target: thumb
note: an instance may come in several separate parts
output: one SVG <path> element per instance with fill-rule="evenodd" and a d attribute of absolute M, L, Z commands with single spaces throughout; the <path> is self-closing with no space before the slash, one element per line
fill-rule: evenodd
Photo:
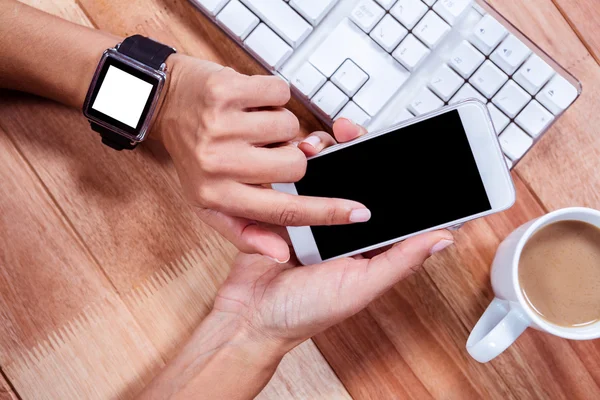
<path fill-rule="evenodd" d="M 218 232 L 226 239 L 233 243 L 235 247 L 243 253 L 252 254 L 260 254 L 270 258 L 279 263 L 286 263 L 290 258 L 290 251 L 287 242 L 278 234 L 258 225 L 256 222 L 243 218 L 230 216 L 221 212 L 209 209 L 195 209 L 200 218 Z"/>
<path fill-rule="evenodd" d="M 374 298 L 384 293 L 397 283 L 418 270 L 426 260 L 433 254 L 444 249 L 454 242 L 452 234 L 448 231 L 443 230 L 426 233 L 408 239 L 395 245 L 389 250 L 375 257 L 368 261 L 368 265 L 364 288 L 369 292 L 368 297 Z"/>

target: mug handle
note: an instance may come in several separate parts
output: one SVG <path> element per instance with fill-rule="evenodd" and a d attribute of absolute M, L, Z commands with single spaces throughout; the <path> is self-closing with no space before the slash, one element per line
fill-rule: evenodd
<path fill-rule="evenodd" d="M 525 330 L 532 323 L 529 319 L 518 303 L 512 303 L 506 300 L 494 298 L 471 332 L 467 342 L 467 350 L 474 359 L 482 363 L 490 361 L 509 347 Z"/>

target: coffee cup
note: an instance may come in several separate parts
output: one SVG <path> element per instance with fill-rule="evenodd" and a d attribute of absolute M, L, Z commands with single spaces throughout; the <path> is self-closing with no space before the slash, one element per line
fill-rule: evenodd
<path fill-rule="evenodd" d="M 554 322 L 533 305 L 531 298 L 524 289 L 527 284 L 523 279 L 523 271 L 518 271 L 526 256 L 529 263 L 532 259 L 530 253 L 533 246 L 545 245 L 533 242 L 545 239 L 539 236 L 546 233 L 541 229 L 563 229 L 565 237 L 569 236 L 569 229 L 578 229 L 577 226 L 559 226 L 559 222 L 564 221 L 563 225 L 574 223 L 583 223 L 592 229 L 597 228 L 600 235 L 600 211 L 577 207 L 558 210 L 524 224 L 509 235 L 501 244 L 498 249 L 492 265 L 491 276 L 492 285 L 495 297 L 473 329 L 467 341 L 467 350 L 474 359 L 480 362 L 488 362 L 503 352 L 529 327 L 563 338 L 575 340 L 586 340 L 600 338 L 600 320 L 592 320 L 588 323 L 565 326 Z M 553 274 L 548 274 L 534 290 L 536 296 L 553 296 L 551 288 L 561 283 L 549 281 Z M 557 313 L 566 312 L 571 303 L 560 304 L 557 298 L 550 298 L 553 307 L 559 307 Z M 570 300 L 575 299 L 576 307 L 579 294 L 574 288 Z M 559 287 L 556 292 L 563 293 L 570 287 Z M 549 240 L 559 240 L 562 238 L 549 236 Z M 544 265 L 538 265 L 538 270 L 543 272 Z M 592 236 L 595 241 L 600 236 Z M 587 241 L 582 245 L 590 245 Z M 598 277 L 594 272 L 594 280 Z M 600 243 L 596 243 L 599 250 Z M 576 234 L 570 236 L 577 238 Z M 559 260 L 564 263 L 566 259 Z M 574 284 L 572 288 L 579 287 Z M 527 254 L 523 255 L 525 249 Z"/>

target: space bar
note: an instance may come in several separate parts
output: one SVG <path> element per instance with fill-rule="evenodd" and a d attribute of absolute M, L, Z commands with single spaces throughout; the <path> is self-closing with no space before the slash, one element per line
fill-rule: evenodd
<path fill-rule="evenodd" d="M 290 45 L 295 48 L 311 33 L 312 27 L 287 4 L 281 0 L 240 0 Z"/>

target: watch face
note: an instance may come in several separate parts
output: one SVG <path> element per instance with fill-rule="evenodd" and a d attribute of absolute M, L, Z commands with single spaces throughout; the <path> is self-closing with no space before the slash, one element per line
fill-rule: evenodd
<path fill-rule="evenodd" d="M 149 73 L 140 68 L 127 64 L 123 61 L 109 56 L 105 58 L 103 63 L 97 75 L 96 83 L 87 103 L 86 114 L 91 117 L 119 130 L 135 138 L 143 134 L 143 130 L 147 125 L 147 119 L 153 104 L 158 88 L 161 83 L 160 78 Z"/>

